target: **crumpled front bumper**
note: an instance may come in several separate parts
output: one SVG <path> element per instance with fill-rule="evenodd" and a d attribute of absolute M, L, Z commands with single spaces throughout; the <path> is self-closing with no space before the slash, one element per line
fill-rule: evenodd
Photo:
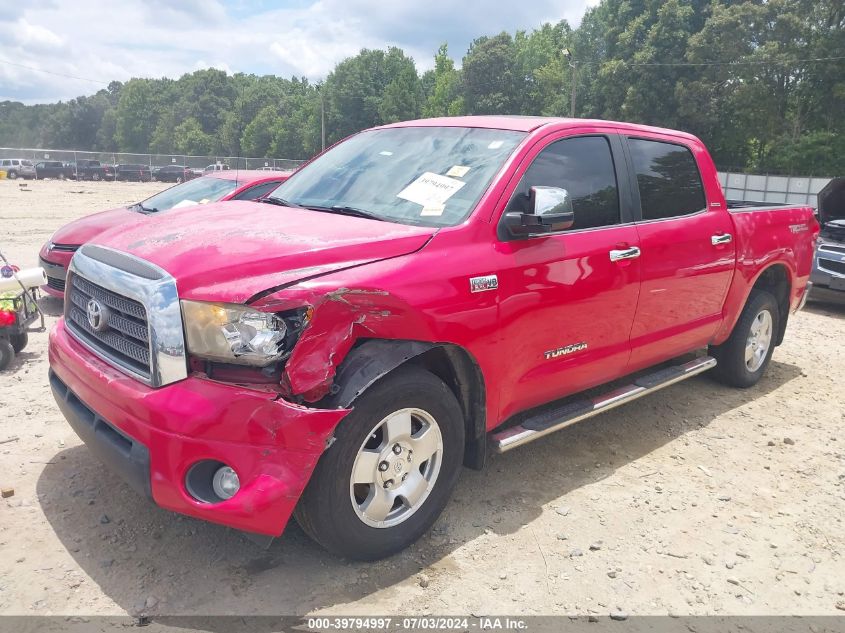
<path fill-rule="evenodd" d="M 303 407 L 279 399 L 275 393 L 220 383 L 194 376 L 155 390 L 123 374 L 88 352 L 69 335 L 61 319 L 49 336 L 50 380 L 58 404 L 73 428 L 101 460 L 124 477 L 134 488 L 163 508 L 249 532 L 272 536 L 280 536 L 336 425 L 349 411 L 344 409 L 326 410 Z M 217 460 L 230 466 L 237 472 L 242 488 L 230 499 L 215 504 L 199 501 L 190 495 L 184 482 L 188 470 L 200 460 Z"/>

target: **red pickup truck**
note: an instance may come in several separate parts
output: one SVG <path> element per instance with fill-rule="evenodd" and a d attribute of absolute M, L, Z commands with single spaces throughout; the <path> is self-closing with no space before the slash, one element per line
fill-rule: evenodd
<path fill-rule="evenodd" d="M 810 207 L 727 205 L 712 160 L 699 139 L 681 132 L 608 121 L 519 117 L 465 117 L 406 122 L 360 132 L 311 161 L 264 200 L 181 209 L 101 234 L 76 252 L 69 270 L 65 314 L 50 335 L 50 382 L 61 411 L 92 451 L 163 508 L 237 528 L 267 541 L 281 534 L 292 513 L 307 533 L 332 552 L 356 559 L 376 559 L 405 548 L 432 526 L 447 502 L 462 465 L 480 469 L 490 451 L 503 452 L 706 370 L 729 386 L 750 387 L 761 378 L 792 314 L 805 301 L 818 226 Z M 579 392 L 613 382 L 602 396 L 583 397 Z"/>

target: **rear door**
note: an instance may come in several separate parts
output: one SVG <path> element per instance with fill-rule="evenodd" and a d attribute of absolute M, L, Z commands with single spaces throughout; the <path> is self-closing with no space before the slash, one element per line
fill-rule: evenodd
<path fill-rule="evenodd" d="M 509 201 L 500 216 L 509 211 L 527 211 L 527 194 L 531 186 L 551 186 L 566 189 L 572 198 L 576 224 L 566 231 L 520 239 L 510 238 L 500 219 L 495 257 L 500 299 L 500 326 L 502 353 L 507 365 L 500 389 L 500 416 L 504 418 L 520 411 L 623 375 L 630 355 L 629 336 L 639 292 L 639 262 L 635 259 L 612 260 L 611 253 L 636 249 L 638 239 L 631 212 L 631 198 L 624 170 L 625 161 L 619 138 L 613 132 L 598 132 L 579 136 L 554 135 L 545 139 L 526 157 L 527 169 L 508 195 Z"/>
<path fill-rule="evenodd" d="M 700 166 L 689 145 L 673 137 L 642 138 L 628 136 L 625 141 L 632 179 L 632 187 L 639 211 L 637 229 L 640 246 L 641 291 L 631 334 L 631 370 L 639 369 L 708 344 L 721 322 L 724 300 L 735 269 L 735 254 L 733 224 L 715 189 L 703 186 Z"/>

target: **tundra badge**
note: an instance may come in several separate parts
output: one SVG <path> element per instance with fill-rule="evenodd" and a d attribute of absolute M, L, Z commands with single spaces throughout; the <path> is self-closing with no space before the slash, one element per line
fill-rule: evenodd
<path fill-rule="evenodd" d="M 469 278 L 471 291 L 473 293 L 491 290 L 496 290 L 498 287 L 498 280 L 496 275 L 489 275 L 484 276 Z"/>
<path fill-rule="evenodd" d="M 561 356 L 566 355 L 586 349 L 588 346 L 586 342 L 580 342 L 544 352 L 544 356 L 547 361 Z"/>

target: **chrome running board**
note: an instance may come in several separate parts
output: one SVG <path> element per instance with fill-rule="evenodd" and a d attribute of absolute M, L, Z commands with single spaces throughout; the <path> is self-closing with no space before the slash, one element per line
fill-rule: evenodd
<path fill-rule="evenodd" d="M 491 439 L 493 450 L 498 453 L 502 453 L 540 438 L 578 422 L 622 405 L 713 368 L 717 361 L 712 357 L 704 356 L 680 365 L 668 367 L 640 377 L 629 384 L 594 398 L 577 400 L 548 411 L 527 418 L 520 424 L 492 434 Z"/>

